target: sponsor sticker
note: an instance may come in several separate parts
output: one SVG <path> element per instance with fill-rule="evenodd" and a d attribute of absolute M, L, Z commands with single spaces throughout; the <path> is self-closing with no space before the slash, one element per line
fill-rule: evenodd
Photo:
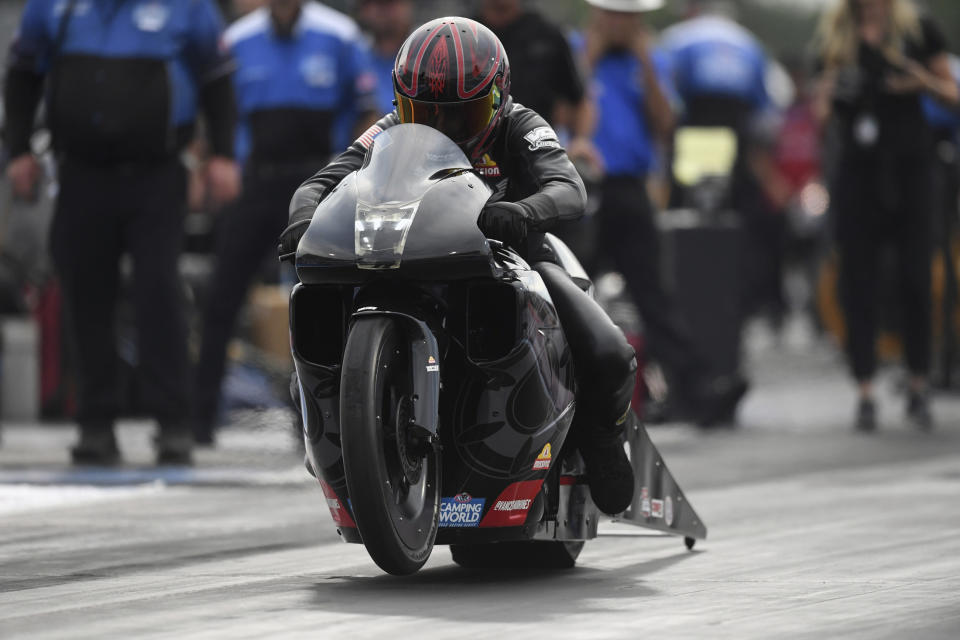
<path fill-rule="evenodd" d="M 495 511 L 528 511 L 532 503 L 532 499 L 521 499 L 519 500 L 498 500 L 493 509 Z"/>
<path fill-rule="evenodd" d="M 653 518 L 663 519 L 664 515 L 664 500 L 655 499 L 651 501 L 651 514 Z"/>
<path fill-rule="evenodd" d="M 162 3 L 157 0 L 149 0 L 142 3 L 133 10 L 132 15 L 133 20 L 138 29 L 148 32 L 158 32 L 164 28 L 168 21 L 170 14 L 170 9 Z"/>
<path fill-rule="evenodd" d="M 514 482 L 501 492 L 481 522 L 479 527 L 515 527 L 523 525 L 528 516 L 528 512 L 543 484 L 543 479 Z"/>
<path fill-rule="evenodd" d="M 544 470 L 550 467 L 552 456 L 551 444 L 547 442 L 544 446 L 533 465 L 532 470 Z"/>
<path fill-rule="evenodd" d="M 349 509 L 350 504 L 348 500 L 346 509 L 338 497 L 335 491 L 323 480 L 319 480 L 323 492 L 332 518 L 337 526 L 355 528 L 356 526 L 351 517 Z"/>
<path fill-rule="evenodd" d="M 485 498 L 475 498 L 464 492 L 454 497 L 441 499 L 439 527 L 458 528 L 478 527 L 483 513 Z"/>
<path fill-rule="evenodd" d="M 500 169 L 496 162 L 491 158 L 489 154 L 484 154 L 481 162 L 474 165 L 475 171 L 482 177 L 500 177 L 501 173 Z"/>
<path fill-rule="evenodd" d="M 641 491 L 641 508 L 640 506 L 641 515 L 645 518 L 649 518 L 651 515 L 651 505 L 649 497 L 649 493 L 648 488 L 644 486 Z"/>
<path fill-rule="evenodd" d="M 376 74 L 370 73 L 362 73 L 357 76 L 355 83 L 356 90 L 361 93 L 370 93 L 376 90 L 377 82 Z"/>
<path fill-rule="evenodd" d="M 557 135 L 551 127 L 547 126 L 543 126 L 534 129 L 524 135 L 524 139 L 529 143 L 529 150 L 534 151 L 546 148 L 560 148 L 560 144 Z"/>
<path fill-rule="evenodd" d="M 330 87 L 337 83 L 337 70 L 336 61 L 329 56 L 317 53 L 306 57 L 302 60 L 299 66 L 299 70 L 307 86 L 312 87 Z"/>
<path fill-rule="evenodd" d="M 671 496 L 666 496 L 664 500 L 664 518 L 666 526 L 672 526 L 674 519 L 674 513 L 673 502 Z"/>

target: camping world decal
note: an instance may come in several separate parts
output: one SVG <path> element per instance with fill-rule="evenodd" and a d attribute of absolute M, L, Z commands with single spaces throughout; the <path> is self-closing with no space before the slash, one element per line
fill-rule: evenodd
<path fill-rule="evenodd" d="M 439 526 L 449 528 L 459 528 L 478 527 L 482 516 L 485 498 L 475 498 L 465 492 L 454 497 L 441 499 Z"/>

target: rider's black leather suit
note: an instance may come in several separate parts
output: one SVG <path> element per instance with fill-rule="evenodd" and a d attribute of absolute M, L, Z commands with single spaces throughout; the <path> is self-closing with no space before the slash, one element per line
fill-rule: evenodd
<path fill-rule="evenodd" d="M 583 183 L 552 130 L 536 112 L 510 101 L 489 153 L 474 161 L 476 172 L 496 191 L 494 197 L 521 205 L 529 218 L 527 246 L 518 249 L 543 279 L 556 307 L 560 321 L 573 353 L 578 384 L 578 404 L 572 432 L 582 446 L 600 446 L 608 444 L 620 436 L 634 387 L 636 366 L 634 351 L 600 306 L 580 289 L 562 268 L 552 262 L 552 254 L 543 241 L 543 234 L 562 220 L 574 220 L 582 216 L 586 201 Z M 318 203 L 348 174 L 359 169 L 373 137 L 380 131 L 401 123 L 395 111 L 384 117 L 331 163 L 305 182 L 296 192 L 291 202 L 290 226 L 311 219 Z"/>

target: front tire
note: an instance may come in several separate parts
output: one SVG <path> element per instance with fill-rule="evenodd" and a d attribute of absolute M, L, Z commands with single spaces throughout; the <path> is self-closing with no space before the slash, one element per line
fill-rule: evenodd
<path fill-rule="evenodd" d="M 381 316 L 357 318 L 350 332 L 344 352 L 340 398 L 342 451 L 347 488 L 354 519 L 368 553 L 380 568 L 393 575 L 410 575 L 422 567 L 431 554 L 439 522 L 440 484 L 440 460 L 436 449 L 415 440 L 410 428 L 411 404 L 414 400 L 409 345 L 398 320 Z"/>

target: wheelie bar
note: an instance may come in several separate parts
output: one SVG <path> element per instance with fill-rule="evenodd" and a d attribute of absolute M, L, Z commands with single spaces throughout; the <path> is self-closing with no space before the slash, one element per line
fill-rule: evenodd
<path fill-rule="evenodd" d="M 614 520 L 675 535 L 684 536 L 687 547 L 692 548 L 696 539 L 706 539 L 707 529 L 671 474 L 640 420 L 631 412 L 628 421 L 626 435 L 636 483 L 633 502 L 629 508 Z"/>

